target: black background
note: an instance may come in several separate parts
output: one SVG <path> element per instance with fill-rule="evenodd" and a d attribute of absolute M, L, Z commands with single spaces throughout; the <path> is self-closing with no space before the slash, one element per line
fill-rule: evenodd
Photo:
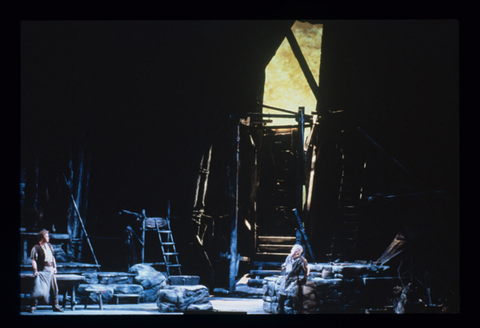
<path fill-rule="evenodd" d="M 165 216 L 167 200 L 172 202 L 172 212 L 180 226 L 191 224 L 190 216 L 198 164 L 203 149 L 211 138 L 226 138 L 228 115 L 239 115 L 252 110 L 262 88 L 265 67 L 283 38 L 284 32 L 294 21 L 215 20 L 181 21 L 48 21 L 21 21 L 21 30 L 21 133 L 22 147 L 41 150 L 46 165 L 55 170 L 63 170 L 69 141 L 84 141 L 92 156 L 88 221 L 90 233 L 108 233 L 106 227 L 118 227 L 116 214 L 123 209 L 138 211 L 145 208 L 149 216 Z M 324 24 L 320 78 L 320 112 L 343 109 L 354 124 L 360 126 L 389 153 L 432 190 L 445 190 L 457 200 L 459 189 L 459 21 L 440 20 L 319 20 L 311 22 Z M 442 226 L 442 236 L 453 233 L 452 239 L 442 248 L 450 251 L 445 257 L 455 269 L 458 265 L 458 216 L 454 216 Z M 426 215 L 425 226 L 434 225 L 435 219 Z M 441 241 L 433 239 L 430 248 Z"/>

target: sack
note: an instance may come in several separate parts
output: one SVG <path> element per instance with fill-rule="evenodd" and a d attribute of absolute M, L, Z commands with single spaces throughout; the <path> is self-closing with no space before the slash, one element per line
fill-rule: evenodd
<path fill-rule="evenodd" d="M 53 276 L 53 273 L 49 272 L 39 272 L 38 276 L 36 277 L 34 281 L 34 285 L 32 295 L 33 298 L 38 299 L 44 299 L 46 303 L 49 303 L 50 290 Z"/>

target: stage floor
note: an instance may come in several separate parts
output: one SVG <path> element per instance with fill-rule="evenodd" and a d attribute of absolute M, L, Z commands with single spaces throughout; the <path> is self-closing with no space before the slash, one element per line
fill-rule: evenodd
<path fill-rule="evenodd" d="M 51 306 L 43 305 L 39 305 L 37 309 L 34 313 L 30 313 L 22 309 L 21 315 L 30 316 L 46 316 L 99 315 L 185 315 L 182 313 L 159 313 L 156 303 L 124 304 L 103 304 L 103 310 L 100 309 L 98 304 L 91 304 L 85 309 L 83 304 L 78 304 L 73 312 L 69 306 L 62 312 L 53 312 Z M 216 313 L 226 312 L 225 313 L 241 314 L 270 315 L 263 311 L 263 299 L 220 297 L 211 297 L 210 300 Z"/>

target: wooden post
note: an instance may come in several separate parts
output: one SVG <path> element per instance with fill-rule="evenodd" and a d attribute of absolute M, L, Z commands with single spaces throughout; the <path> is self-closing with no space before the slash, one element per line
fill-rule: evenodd
<path fill-rule="evenodd" d="M 303 227 L 301 219 L 298 214 L 297 209 L 293 209 L 292 211 L 293 211 L 296 217 L 298 224 L 299 227 L 298 230 L 300 233 L 305 243 L 311 257 L 311 259 L 314 263 L 315 261 L 315 260 L 313 252 L 307 238 L 307 236 Z"/>
<path fill-rule="evenodd" d="M 145 238 L 146 236 L 145 231 L 146 227 L 145 222 L 146 218 L 145 209 L 143 209 L 142 212 L 142 251 L 141 255 L 142 259 L 142 263 L 145 263 L 145 245 L 146 247 Z"/>
<path fill-rule="evenodd" d="M 98 266 L 98 262 L 96 257 L 92 246 L 88 235 L 82 219 L 78 208 L 72 193 L 70 193 L 71 198 L 77 217 L 88 243 L 94 259 L 95 262 Z M 67 185 L 68 186 L 69 184 L 66 178 L 65 174 L 64 173 L 64 178 Z"/>
<path fill-rule="evenodd" d="M 236 125 L 236 148 L 235 157 L 236 161 L 235 180 L 234 184 L 235 190 L 233 206 L 232 212 L 233 212 L 231 225 L 230 248 L 230 259 L 229 282 L 229 291 L 235 291 L 236 277 L 238 269 L 237 253 L 238 221 L 238 198 L 239 194 L 238 189 L 239 174 L 240 162 L 239 154 L 240 134 L 240 125 L 238 122 Z"/>

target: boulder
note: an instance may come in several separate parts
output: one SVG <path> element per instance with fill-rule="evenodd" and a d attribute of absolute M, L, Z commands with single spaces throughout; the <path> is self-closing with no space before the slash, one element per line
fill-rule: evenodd
<path fill-rule="evenodd" d="M 97 277 L 97 272 L 92 272 L 94 273 L 83 273 L 83 275 L 85 278 L 85 283 L 88 284 L 98 284 L 99 281 Z"/>
<path fill-rule="evenodd" d="M 132 273 L 118 272 L 100 272 L 96 274 L 100 284 L 131 284 L 133 283 L 133 279 L 136 275 Z"/>
<path fill-rule="evenodd" d="M 145 273 L 141 276 L 143 277 L 148 276 L 147 278 L 142 280 L 141 283 L 144 289 L 151 289 L 157 287 L 162 287 L 167 284 L 167 279 L 166 277 L 163 273 L 156 271 L 152 272 L 149 272 L 149 274 Z"/>
<path fill-rule="evenodd" d="M 52 244 L 52 245 L 54 252 L 55 260 L 58 262 L 68 262 L 69 260 L 69 259 L 62 247 L 63 246 L 63 242 L 62 244 L 56 244 L 58 245 Z"/>
<path fill-rule="evenodd" d="M 274 314 L 278 314 L 278 302 L 266 301 L 265 299 L 263 303 L 263 308 L 264 312 Z"/>
<path fill-rule="evenodd" d="M 103 302 L 104 303 L 105 303 L 111 300 L 113 296 L 114 292 L 114 287 L 109 285 L 99 284 L 80 284 L 77 289 L 77 293 L 80 297 L 84 299 L 84 298 L 89 297 L 94 303 L 98 303 L 99 301 L 99 295 L 101 295 Z M 93 288 L 101 290 L 105 290 L 106 291 L 98 295 L 87 291 L 85 290 L 90 288 Z"/>
<path fill-rule="evenodd" d="M 138 283 L 140 283 L 144 280 L 149 278 L 153 275 L 158 272 L 158 271 L 153 268 L 152 266 L 145 264 L 136 264 L 129 268 L 128 272 L 131 273 L 136 274 L 135 278 L 133 279 Z"/>
<path fill-rule="evenodd" d="M 113 287 L 114 289 L 114 293 L 117 294 L 137 294 L 141 293 L 144 289 L 142 285 L 134 284 L 115 284 L 113 285 L 108 285 Z"/>
<path fill-rule="evenodd" d="M 142 303 L 152 303 L 157 301 L 158 293 L 158 292 L 160 288 L 154 288 L 150 289 L 146 289 L 139 293 L 139 302 Z"/>
<path fill-rule="evenodd" d="M 157 305 L 161 313 L 194 311 L 209 311 L 214 309 L 209 300 L 209 292 L 207 287 L 202 285 L 196 285 L 194 286 L 168 286 L 158 290 Z"/>

